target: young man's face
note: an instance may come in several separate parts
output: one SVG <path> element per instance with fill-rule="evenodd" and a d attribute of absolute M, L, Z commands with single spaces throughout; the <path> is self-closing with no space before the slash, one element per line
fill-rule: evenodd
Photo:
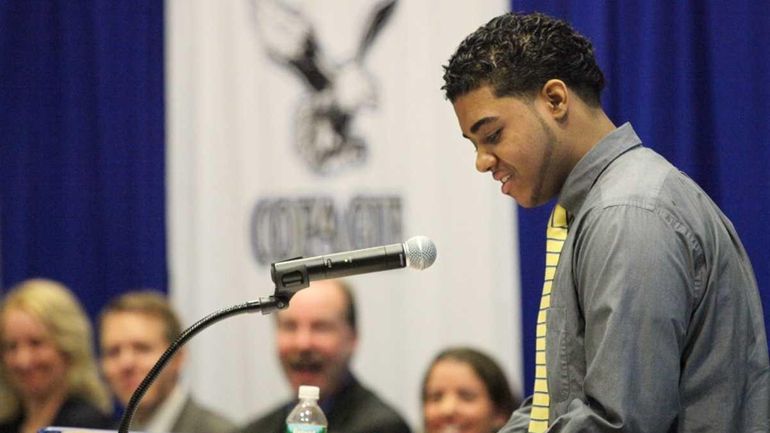
<path fill-rule="evenodd" d="M 133 393 L 170 344 L 166 337 L 166 328 L 161 318 L 138 312 L 112 312 L 104 316 L 101 325 L 100 334 L 101 364 L 104 375 L 112 391 L 125 407 Z M 139 407 L 141 413 L 148 414 L 158 407 L 172 391 L 179 376 L 183 357 L 178 353 L 165 367 L 143 397 Z"/>
<path fill-rule="evenodd" d="M 297 390 L 300 385 L 312 385 L 319 386 L 322 398 L 327 396 L 339 387 L 348 370 L 348 366 L 356 345 L 356 335 L 346 319 L 347 300 L 335 281 L 318 281 L 294 295 L 287 310 L 277 312 L 277 347 L 282 366 L 293 389 Z"/>
<path fill-rule="evenodd" d="M 501 183 L 501 192 L 512 197 L 523 207 L 532 207 L 540 205 L 557 195 L 568 171 L 564 169 L 564 158 L 561 154 L 561 147 L 550 121 L 546 103 L 536 97 L 533 101 L 512 97 L 496 97 L 490 87 L 485 86 L 458 97 L 453 104 L 464 137 L 472 141 L 477 151 L 475 163 L 478 171 L 491 173 L 495 180 Z"/>

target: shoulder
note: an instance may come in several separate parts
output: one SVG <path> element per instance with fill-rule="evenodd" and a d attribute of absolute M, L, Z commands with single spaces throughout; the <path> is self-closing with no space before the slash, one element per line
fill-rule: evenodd
<path fill-rule="evenodd" d="M 288 414 L 285 409 L 289 403 L 285 403 L 249 422 L 238 430 L 239 433 L 282 433 L 284 429 L 285 420 Z"/>
<path fill-rule="evenodd" d="M 637 203 L 654 201 L 658 199 L 670 189 L 682 175 L 680 171 L 665 159 L 651 149 L 640 146 L 629 150 L 615 158 L 601 173 L 596 179 L 588 194 L 586 204 L 590 206 L 607 206 L 632 201 Z"/>
<path fill-rule="evenodd" d="M 329 416 L 330 431 L 341 431 L 345 433 L 410 433 L 411 429 L 400 414 L 380 397 L 355 380 L 353 385 L 341 396 L 339 402 L 335 404 L 335 408 Z M 332 425 L 333 421 L 338 426 Z"/>
<path fill-rule="evenodd" d="M 10 419 L 0 422 L 0 433 L 19 433 L 22 420 L 20 416 L 17 416 L 12 419 Z"/>
<path fill-rule="evenodd" d="M 619 206 L 632 206 L 654 211 L 663 212 L 682 217 L 691 217 L 708 210 L 713 210 L 715 206 L 708 196 L 694 181 L 664 158 L 651 149 L 644 147 L 638 147 L 625 152 L 609 164 L 599 176 L 589 191 L 583 209 L 600 209 Z"/>
<path fill-rule="evenodd" d="M 681 240 L 686 248 L 699 254 L 701 249 L 696 234 L 705 231 L 710 226 L 722 223 L 721 213 L 705 192 L 693 181 L 664 158 L 649 148 L 639 147 L 626 152 L 613 161 L 599 177 L 588 193 L 585 201 L 570 227 L 580 232 L 597 226 L 598 238 L 613 242 L 621 235 L 638 234 L 645 239 L 656 237 L 664 243 Z"/>
<path fill-rule="evenodd" d="M 233 431 L 236 427 L 230 420 L 221 414 L 213 410 L 202 405 L 192 398 L 189 397 L 179 417 L 179 422 L 187 422 L 191 424 L 189 431 L 199 431 L 203 433 L 224 433 Z"/>

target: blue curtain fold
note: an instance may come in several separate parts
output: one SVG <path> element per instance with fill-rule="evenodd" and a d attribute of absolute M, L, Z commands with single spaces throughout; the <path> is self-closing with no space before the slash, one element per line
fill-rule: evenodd
<path fill-rule="evenodd" d="M 163 1 L 87 2 L 29 0 L 0 3 L 0 99 L 0 226 L 0 253 L 2 257 L 2 288 L 6 288 L 26 278 L 39 276 L 58 279 L 72 288 L 93 316 L 111 295 L 136 287 L 167 289 L 164 165 Z"/>
<path fill-rule="evenodd" d="M 761 223 L 770 217 L 770 148 L 767 138 L 770 134 L 770 58 L 767 43 L 770 38 L 770 3 L 747 0 L 723 1 L 704 1 L 626 0 L 621 2 L 599 1 L 516 0 L 511 3 L 514 11 L 538 11 L 564 19 L 591 39 L 608 84 L 603 96 L 603 105 L 617 126 L 629 120 L 646 145 L 658 151 L 702 186 L 734 224 L 753 263 L 764 305 L 767 327 L 770 310 L 770 233 L 761 229 Z M 519 211 L 520 254 L 522 271 L 525 389 L 531 391 L 533 380 L 535 322 L 542 282 L 545 224 L 550 208 Z"/>

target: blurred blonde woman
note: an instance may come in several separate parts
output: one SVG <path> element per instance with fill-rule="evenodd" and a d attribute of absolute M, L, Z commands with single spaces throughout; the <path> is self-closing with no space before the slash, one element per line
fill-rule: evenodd
<path fill-rule="evenodd" d="M 63 285 L 54 281 L 42 279 L 33 279 L 22 282 L 10 290 L 0 304 L 0 350 L 2 354 L 0 365 L 0 433 L 33 433 L 43 427 L 52 425 L 94 428 L 108 428 L 112 424 L 109 415 L 111 405 L 106 387 L 100 378 L 95 361 L 91 325 L 83 309 L 72 293 Z"/>

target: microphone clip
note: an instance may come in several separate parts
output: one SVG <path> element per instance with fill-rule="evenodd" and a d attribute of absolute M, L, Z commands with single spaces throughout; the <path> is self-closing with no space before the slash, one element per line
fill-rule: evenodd
<path fill-rule="evenodd" d="M 271 263 L 271 278 L 275 285 L 275 289 L 274 296 L 281 301 L 285 301 L 286 305 L 297 291 L 309 287 L 310 281 L 310 276 L 306 266 L 281 266 L 282 262 Z M 292 261 L 302 259 L 302 257 L 298 257 L 287 260 Z"/>

